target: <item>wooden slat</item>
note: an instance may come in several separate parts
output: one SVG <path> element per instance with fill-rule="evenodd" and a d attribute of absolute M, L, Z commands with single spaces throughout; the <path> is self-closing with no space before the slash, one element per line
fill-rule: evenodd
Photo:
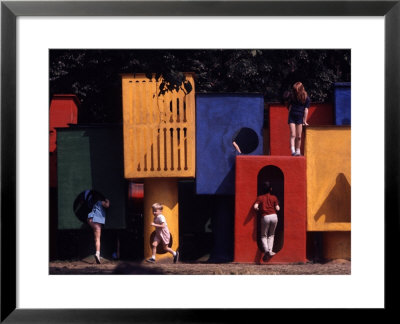
<path fill-rule="evenodd" d="M 154 172 L 154 161 L 153 138 L 153 124 L 148 127 L 147 126 L 148 144 L 148 172 L 150 173 Z"/>
<path fill-rule="evenodd" d="M 127 84 L 128 90 L 129 88 L 128 92 L 127 96 L 128 96 L 127 102 L 128 106 L 126 110 L 127 114 L 127 119 L 123 119 L 125 120 L 130 124 L 128 125 L 133 125 L 135 122 L 135 118 L 134 120 L 135 114 L 135 103 L 134 94 L 133 81 L 131 80 L 129 80 Z"/>
<path fill-rule="evenodd" d="M 187 133 L 187 129 L 185 126 L 183 129 L 183 165 L 183 170 L 187 171 L 189 170 L 188 165 L 188 146 Z"/>
<path fill-rule="evenodd" d="M 135 80 L 133 84 L 134 102 L 134 115 L 135 125 L 141 124 L 139 123 L 141 122 L 140 115 L 141 98 L 140 89 L 140 82 L 139 80 Z"/>
<path fill-rule="evenodd" d="M 159 119 L 157 105 L 157 101 L 156 86 L 155 88 L 156 83 L 154 79 L 152 79 L 149 83 L 149 93 L 151 104 L 151 122 L 153 125 L 157 125 L 159 123 Z"/>
<path fill-rule="evenodd" d="M 169 140 L 168 142 L 169 137 L 168 133 L 168 129 L 165 125 L 162 129 L 162 147 L 163 149 L 162 154 L 163 160 L 164 172 L 167 172 L 169 168 L 170 164 L 168 155 L 169 155 L 168 153 L 170 149 L 168 146 Z"/>
<path fill-rule="evenodd" d="M 132 142 L 135 143 L 135 147 L 133 148 L 134 156 L 134 163 L 135 163 L 134 167 L 134 171 L 136 172 L 140 172 L 142 169 L 142 164 L 140 159 L 142 150 L 141 151 L 140 136 L 140 130 L 138 125 L 135 125 L 134 129 L 133 127 L 134 132 L 133 137 L 134 135 L 134 138 Z"/>
<path fill-rule="evenodd" d="M 141 95 L 140 102 L 141 100 L 140 111 L 140 124 L 146 124 L 146 116 L 147 108 L 146 104 L 147 100 L 147 96 L 145 86 L 145 82 L 143 82 L 143 78 L 140 82 L 140 91 Z"/>
<path fill-rule="evenodd" d="M 167 173 L 170 169 L 171 171 L 171 151 L 170 128 L 170 121 L 171 117 L 170 106 L 170 94 L 167 92 L 164 97 L 163 107 L 165 114 L 166 118 L 165 129 L 166 129 L 165 136 L 165 148 L 164 146 L 165 152 L 165 157 L 166 169 Z"/>
<path fill-rule="evenodd" d="M 173 109 L 173 105 L 172 105 L 171 104 L 172 100 L 172 96 L 170 92 L 167 92 L 165 95 L 165 109 L 167 117 L 167 123 L 169 128 L 170 126 L 170 124 L 174 122 Z M 172 111 L 171 110 L 171 106 L 172 106 Z"/>
<path fill-rule="evenodd" d="M 173 128 L 173 146 L 174 150 L 173 154 L 174 164 L 174 170 L 177 171 L 178 169 L 179 162 L 179 158 L 178 151 L 179 153 L 178 140 L 178 129 L 175 124 Z"/>
<path fill-rule="evenodd" d="M 194 176 L 195 164 L 195 94 L 195 87 L 192 75 L 189 79 L 191 83 L 192 87 L 192 91 L 186 96 L 186 103 L 188 118 L 188 128 L 187 132 L 188 144 L 188 165 Z"/>
<path fill-rule="evenodd" d="M 171 151 L 171 146 L 172 140 L 171 142 L 171 137 L 170 124 L 168 128 L 167 127 L 166 137 L 167 159 L 168 163 L 167 168 L 168 172 L 172 170 L 174 166 L 172 156 L 173 158 L 173 154 Z"/>
<path fill-rule="evenodd" d="M 151 133 L 152 139 L 153 163 L 153 172 L 157 172 L 157 171 L 159 167 L 159 156 L 157 139 L 158 127 L 154 127 L 154 125 Z"/>
<path fill-rule="evenodd" d="M 183 169 L 183 161 L 182 156 L 183 158 L 183 152 L 182 148 L 183 148 L 182 142 L 183 138 L 183 130 L 180 126 L 176 129 L 178 130 L 177 135 L 177 170 L 181 172 Z"/>

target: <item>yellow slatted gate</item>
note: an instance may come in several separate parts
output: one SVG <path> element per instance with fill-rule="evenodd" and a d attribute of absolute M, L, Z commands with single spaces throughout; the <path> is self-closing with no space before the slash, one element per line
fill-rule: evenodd
<path fill-rule="evenodd" d="M 170 92 L 159 96 L 159 85 L 163 80 L 156 82 L 155 78 L 149 79 L 144 74 L 122 75 L 123 108 L 124 154 L 125 178 L 131 179 L 140 178 L 169 177 L 195 177 L 195 96 L 193 75 L 188 73 L 186 77 L 191 84 L 193 90 L 187 95 L 183 90 Z"/>

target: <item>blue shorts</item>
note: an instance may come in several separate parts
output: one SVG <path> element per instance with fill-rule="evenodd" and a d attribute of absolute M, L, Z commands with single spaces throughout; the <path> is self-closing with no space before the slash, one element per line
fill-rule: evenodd
<path fill-rule="evenodd" d="M 304 114 L 300 113 L 301 114 L 295 113 L 289 113 L 288 121 L 288 125 L 289 124 L 293 123 L 298 125 L 303 124 L 303 120 Z"/>
<path fill-rule="evenodd" d="M 101 204 L 101 201 L 97 201 L 92 211 L 88 214 L 88 218 L 92 218 L 95 223 L 105 224 L 105 213 L 104 209 Z"/>

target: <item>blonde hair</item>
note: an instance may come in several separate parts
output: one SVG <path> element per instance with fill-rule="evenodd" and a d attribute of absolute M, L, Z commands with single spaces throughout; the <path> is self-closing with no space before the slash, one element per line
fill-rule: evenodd
<path fill-rule="evenodd" d="M 300 82 L 296 82 L 293 86 L 293 95 L 295 99 L 303 104 L 304 104 L 306 100 L 308 95 L 302 83 Z"/>
<path fill-rule="evenodd" d="M 152 205 L 152 209 L 157 210 L 161 210 L 162 212 L 163 208 L 163 205 L 160 203 L 155 203 Z"/>

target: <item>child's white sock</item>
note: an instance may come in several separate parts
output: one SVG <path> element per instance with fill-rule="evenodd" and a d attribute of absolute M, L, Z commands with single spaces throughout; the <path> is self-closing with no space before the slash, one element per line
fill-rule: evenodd
<path fill-rule="evenodd" d="M 291 146 L 291 153 L 295 153 L 295 147 L 293 146 Z"/>
<path fill-rule="evenodd" d="M 173 256 L 176 256 L 176 252 L 174 250 L 173 252 Z"/>
<path fill-rule="evenodd" d="M 156 259 L 155 255 L 152 255 L 152 259 L 156 260 L 154 259 Z"/>
<path fill-rule="evenodd" d="M 299 154 L 300 154 L 300 149 L 296 149 L 296 153 Z"/>
<path fill-rule="evenodd" d="M 100 256 L 100 251 L 96 251 L 95 255 L 96 254 L 98 256 Z"/>

